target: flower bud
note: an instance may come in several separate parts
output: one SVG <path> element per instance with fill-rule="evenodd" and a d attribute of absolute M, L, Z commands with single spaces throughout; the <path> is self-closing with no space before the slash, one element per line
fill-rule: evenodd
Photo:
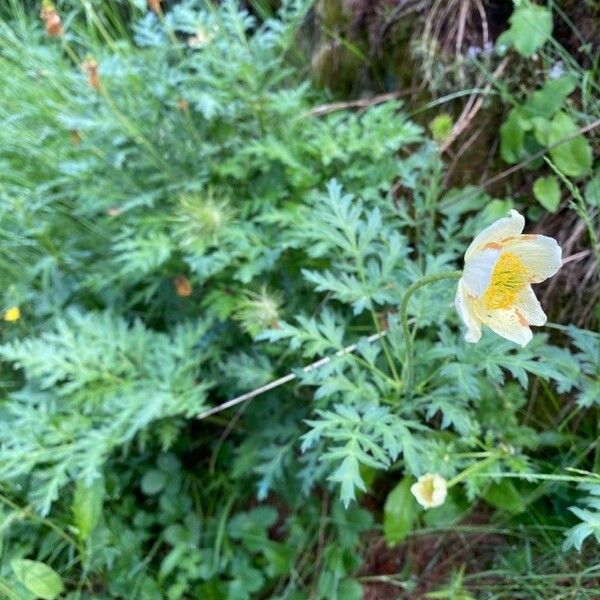
<path fill-rule="evenodd" d="M 42 4 L 40 15 L 44 23 L 47 34 L 51 37 L 61 37 L 64 33 L 60 16 L 57 11 L 53 3 L 49 0 L 44 0 Z"/>
<path fill-rule="evenodd" d="M 443 504 L 447 495 L 447 483 L 445 479 L 439 475 L 429 473 L 420 477 L 416 483 L 411 486 L 411 491 L 418 503 L 426 509 L 437 507 Z"/>

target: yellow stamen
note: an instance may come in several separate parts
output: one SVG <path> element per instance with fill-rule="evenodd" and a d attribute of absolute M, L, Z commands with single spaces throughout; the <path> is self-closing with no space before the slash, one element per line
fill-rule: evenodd
<path fill-rule="evenodd" d="M 527 272 L 521 260 L 515 255 L 509 252 L 505 252 L 500 257 L 495 265 L 490 284 L 483 297 L 484 306 L 488 309 L 506 309 L 515 304 L 518 295 L 528 282 Z"/>
<path fill-rule="evenodd" d="M 434 487 L 434 483 L 433 478 L 429 478 L 421 483 L 421 492 L 423 499 L 429 503 L 433 502 Z"/>

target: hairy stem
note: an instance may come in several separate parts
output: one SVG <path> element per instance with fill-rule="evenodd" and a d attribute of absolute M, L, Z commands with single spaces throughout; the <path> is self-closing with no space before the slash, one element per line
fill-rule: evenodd
<path fill-rule="evenodd" d="M 400 317 L 405 343 L 405 360 L 403 368 L 403 377 L 405 392 L 408 396 L 412 391 L 413 363 L 414 362 L 412 337 L 409 330 L 407 313 L 408 303 L 413 294 L 419 289 L 425 286 L 442 280 L 455 279 L 460 279 L 462 272 L 461 270 L 456 270 L 425 276 L 414 283 L 406 290 L 400 306 Z"/>

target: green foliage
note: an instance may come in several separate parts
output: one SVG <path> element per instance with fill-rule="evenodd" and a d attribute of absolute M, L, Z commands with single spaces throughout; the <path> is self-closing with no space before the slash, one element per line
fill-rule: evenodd
<path fill-rule="evenodd" d="M 24 585 L 27 590 L 34 594 L 36 598 L 40 598 L 44 600 L 53 600 L 59 596 L 64 590 L 64 585 L 59 575 L 52 569 L 43 563 L 26 559 L 12 559 L 11 566 L 17 580 Z"/>
<path fill-rule="evenodd" d="M 75 488 L 72 507 L 74 524 L 77 529 L 77 533 L 80 540 L 84 541 L 88 539 L 98 524 L 101 517 L 105 493 L 105 484 L 103 479 L 98 479 L 89 485 L 83 480 L 78 481 Z"/>
<path fill-rule="evenodd" d="M 47 513 L 62 487 L 70 481 L 82 478 L 89 484 L 99 477 L 104 463 L 112 451 L 132 440 L 138 433 L 147 431 L 155 421 L 180 415 L 193 416 L 205 406 L 207 383 L 197 381 L 199 366 L 214 353 L 196 346 L 208 327 L 193 322 L 175 327 L 171 335 L 150 331 L 139 321 L 131 325 L 107 312 L 83 314 L 73 310 L 64 318 L 57 319 L 53 327 L 36 338 L 17 340 L 0 347 L 0 356 L 22 370 L 27 383 L 4 403 L 1 433 L 4 449 L 0 463 L 1 477 L 12 478 L 32 474 L 30 498 L 42 512 Z M 162 429 L 159 422 L 153 432 L 163 447 L 170 447 L 174 432 Z"/>
<path fill-rule="evenodd" d="M 596 542 L 600 543 L 600 484 L 593 480 L 588 483 L 584 483 L 579 486 L 581 490 L 588 494 L 582 501 L 583 507 L 579 506 L 573 506 L 569 508 L 581 522 L 569 530 L 566 535 L 563 546 L 565 550 L 573 548 L 580 552 L 584 542 L 589 536 L 594 536 Z"/>
<path fill-rule="evenodd" d="M 569 115 L 563 112 L 558 112 L 553 118 L 549 126 L 547 136 L 547 142 L 549 146 L 555 146 L 550 148 L 550 155 L 558 168 L 568 176 L 579 177 L 588 173 L 592 165 L 592 150 L 588 141 L 581 134 L 571 137 L 578 132 L 578 128 Z M 569 137 L 573 138 L 565 142 L 557 144 Z"/>
<path fill-rule="evenodd" d="M 418 512 L 418 507 L 415 499 L 410 492 L 410 488 L 414 481 L 412 477 L 406 476 L 396 485 L 388 495 L 385 502 L 383 525 L 386 542 L 390 545 L 394 545 L 404 540 L 413 529 Z"/>
<path fill-rule="evenodd" d="M 330 440 L 336 445 L 332 445 L 319 457 L 322 461 L 336 465 L 340 462 L 328 479 L 340 485 L 341 498 L 346 507 L 355 497 L 355 489 L 367 490 L 360 474 L 360 465 L 368 466 L 376 469 L 387 468 L 402 453 L 408 469 L 414 472 L 419 470 L 419 462 L 417 457 L 416 442 L 409 427 L 418 427 L 417 423 L 409 423 L 394 415 L 386 407 L 370 406 L 360 413 L 354 406 L 335 405 L 333 411 L 317 411 L 318 420 L 306 420 L 311 430 L 303 436 L 302 450 L 306 451 L 321 440 Z"/>
<path fill-rule="evenodd" d="M 533 186 L 533 194 L 543 207 L 550 212 L 556 212 L 557 209 L 560 203 L 560 189 L 558 179 L 553 176 L 537 178 Z"/>
<path fill-rule="evenodd" d="M 509 480 L 501 480 L 500 482 L 492 484 L 486 491 L 483 497 L 488 503 L 497 508 L 513 513 L 520 513 L 526 510 L 526 506 L 522 496 L 518 491 L 513 483 Z"/>
<path fill-rule="evenodd" d="M 499 38 L 498 43 L 513 46 L 518 53 L 525 57 L 530 57 L 550 39 L 553 26 L 552 15 L 549 9 L 535 4 L 529 0 L 514 0 L 515 9 L 510 18 L 510 28 Z"/>
<path fill-rule="evenodd" d="M 570 466 L 566 442 L 581 452 L 590 442 L 568 431 L 549 431 L 531 392 L 538 389 L 559 405 L 572 395 L 574 415 L 599 404 L 600 336 L 574 327 L 537 335 L 524 350 L 487 332 L 479 345 L 466 344 L 452 302 L 455 284 L 444 280 L 416 292 L 407 307 L 415 347 L 414 386 L 407 390 L 404 340 L 396 312 L 408 287 L 424 276 L 458 268 L 472 236 L 513 207 L 511 199 L 495 199 L 472 187 L 447 191 L 439 146 L 408 116 L 412 108 L 394 100 L 360 109 L 313 109 L 330 99 L 308 83 L 304 42 L 310 0 L 286 0 L 276 14 L 263 3 L 251 12 L 236 0 L 164 2 L 161 16 L 135 0 L 56 2 L 65 31 L 63 39 L 46 36 L 36 8 L 12 0 L 0 9 L 0 244 L 0 313 L 17 306 L 20 318 L 3 320 L 0 329 L 0 593 L 12 598 L 188 600 L 194 598 L 361 599 L 360 569 L 368 532 L 375 531 L 371 494 L 390 471 L 395 484 L 382 513 L 387 542 L 399 543 L 420 527 L 441 528 L 456 523 L 481 498 L 506 518 L 523 519 L 532 500 L 506 476 L 532 477 L 540 470 Z M 513 164 L 544 147 L 566 177 L 584 177 L 593 168 L 591 145 L 579 134 L 564 145 L 550 147 L 586 121 L 571 110 L 581 80 L 569 75 L 552 79 L 514 105 L 501 131 L 501 155 Z M 524 55 L 538 50 L 546 39 L 548 9 L 522 1 L 511 19 L 511 43 Z M 443 506 L 423 513 L 410 493 L 410 482 L 427 471 L 458 480 Z M 292 371 L 297 379 L 226 411 L 198 420 L 200 414 Z M 556 210 L 560 196 L 556 179 L 539 176 L 533 192 L 546 209 Z M 432 120 L 433 140 L 444 140 L 452 124 L 446 113 Z M 593 528 L 593 505 L 582 526 L 565 548 L 578 547 Z M 434 597 L 464 597 L 462 572 Z M 539 17 L 543 32 L 524 41 L 521 32 L 531 16 Z M 98 62 L 99 85 L 92 85 L 82 65 L 88 55 Z M 586 185 L 585 206 L 598 207 L 596 178 Z"/>
<path fill-rule="evenodd" d="M 512 100 L 513 105 L 500 129 L 500 149 L 502 158 L 507 162 L 513 164 L 522 162 L 525 168 L 534 169 L 539 168 L 542 164 L 540 156 L 547 151 L 556 168 L 566 177 L 581 178 L 590 174 L 593 167 L 593 154 L 592 145 L 579 130 L 591 117 L 573 109 L 573 101 L 571 96 L 576 89 L 583 90 L 586 78 L 575 72 L 570 72 L 548 78 L 541 87 L 519 102 Z M 537 177 L 532 188 L 533 197 L 549 212 L 556 212 L 560 203 L 561 194 L 557 178 L 553 175 Z"/>
<path fill-rule="evenodd" d="M 593 332 L 578 329 L 573 327 L 569 327 L 569 333 L 572 339 L 577 352 L 576 356 L 580 364 L 581 371 L 578 375 L 577 387 L 579 391 L 577 399 L 578 403 L 585 408 L 600 403 L 600 335 Z"/>
<path fill-rule="evenodd" d="M 501 152 L 503 159 L 510 163 L 516 163 L 524 159 L 534 151 L 543 147 L 548 147 L 553 160 L 561 162 L 559 166 L 567 175 L 578 177 L 589 172 L 591 165 L 591 147 L 583 135 L 577 135 L 578 128 L 569 115 L 561 110 L 568 97 L 575 90 L 576 80 L 572 75 L 568 74 L 556 79 L 550 79 L 521 104 L 512 109 L 501 129 Z"/>
<path fill-rule="evenodd" d="M 586 201 L 591 208 L 600 206 L 600 175 L 596 175 L 587 183 L 585 190 L 585 197 Z"/>

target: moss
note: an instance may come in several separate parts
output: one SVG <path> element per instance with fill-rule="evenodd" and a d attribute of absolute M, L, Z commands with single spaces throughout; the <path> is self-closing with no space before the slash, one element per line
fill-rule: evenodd
<path fill-rule="evenodd" d="M 348 48 L 339 42 L 334 41 L 321 43 L 313 53 L 311 66 L 312 66 L 313 77 L 316 82 L 328 88 L 337 93 L 348 93 L 353 90 L 362 62 L 358 56 Z"/>
<path fill-rule="evenodd" d="M 353 15 L 353 8 L 350 0 L 318 0 L 316 7 L 316 11 L 323 26 L 331 30 L 339 30 L 347 28 Z"/>

